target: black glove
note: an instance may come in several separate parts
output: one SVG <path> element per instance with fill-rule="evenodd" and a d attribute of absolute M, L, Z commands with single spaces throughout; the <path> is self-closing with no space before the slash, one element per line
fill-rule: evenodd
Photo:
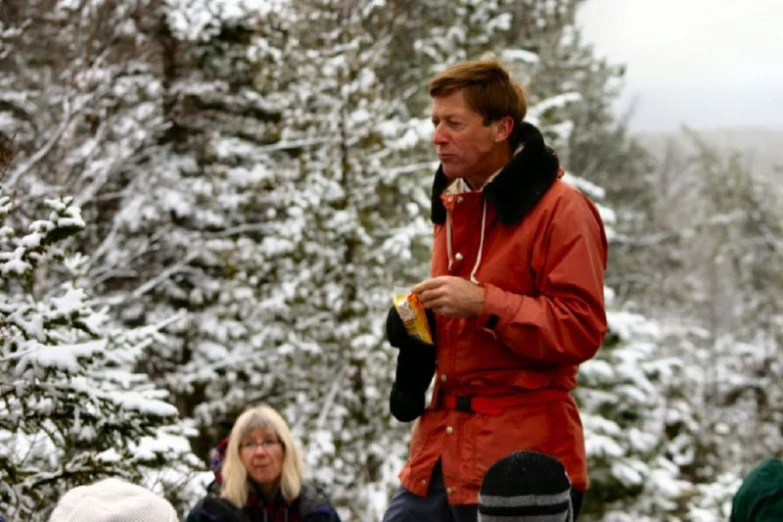
<path fill-rule="evenodd" d="M 392 307 L 387 315 L 386 334 L 391 345 L 399 349 L 395 378 L 390 396 L 390 409 L 393 416 L 401 422 L 409 422 L 417 418 L 423 413 L 425 406 L 425 394 L 435 372 L 436 364 L 436 354 L 434 345 L 428 345 L 409 335 L 396 309 Z M 435 327 L 435 317 L 431 310 L 426 309 L 427 318 L 434 341 Z"/>
<path fill-rule="evenodd" d="M 401 318 L 395 307 L 393 305 L 387 314 L 386 329 L 387 338 L 392 346 L 399 348 L 409 347 L 412 343 L 423 344 L 417 339 L 409 335 Z M 430 330 L 433 343 L 435 339 L 435 331 L 436 325 L 435 320 L 435 316 L 431 309 L 425 309 L 425 313 Z"/>

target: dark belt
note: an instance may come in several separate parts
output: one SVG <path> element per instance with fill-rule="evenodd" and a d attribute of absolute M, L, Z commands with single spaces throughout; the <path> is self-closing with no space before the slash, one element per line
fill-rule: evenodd
<path fill-rule="evenodd" d="M 462 395 L 441 393 L 439 404 L 446 408 L 467 413 L 476 413 L 493 416 L 500 415 L 506 408 L 528 404 L 550 402 L 567 399 L 570 395 L 569 391 L 562 389 L 541 389 L 521 392 L 513 395 L 491 396 Z"/>

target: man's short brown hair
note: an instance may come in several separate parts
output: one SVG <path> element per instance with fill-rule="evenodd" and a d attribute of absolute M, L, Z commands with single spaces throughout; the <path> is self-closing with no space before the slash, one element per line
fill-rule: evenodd
<path fill-rule="evenodd" d="M 527 106 L 524 92 L 520 84 L 512 79 L 507 69 L 496 58 L 456 63 L 436 76 L 429 82 L 429 93 L 432 98 L 444 97 L 461 90 L 469 107 L 482 116 L 486 125 L 508 115 L 514 120 L 514 127 L 509 138 L 509 146 L 513 152 L 521 143 L 521 138 L 518 132 L 526 114 Z"/>

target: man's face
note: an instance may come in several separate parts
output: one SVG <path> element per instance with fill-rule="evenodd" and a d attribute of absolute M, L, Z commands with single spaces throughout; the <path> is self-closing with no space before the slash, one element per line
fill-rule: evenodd
<path fill-rule="evenodd" d="M 459 90 L 446 96 L 434 98 L 431 114 L 434 127 L 433 142 L 444 172 L 448 179 L 481 177 L 488 176 L 494 172 L 484 172 L 492 169 L 491 156 L 499 147 L 507 147 L 507 143 L 500 138 L 504 137 L 496 121 L 485 126 L 482 116 L 469 107 L 464 97 L 463 91 Z"/>

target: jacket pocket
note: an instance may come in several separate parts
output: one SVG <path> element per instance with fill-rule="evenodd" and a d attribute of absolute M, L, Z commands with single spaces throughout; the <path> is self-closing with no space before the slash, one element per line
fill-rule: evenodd
<path fill-rule="evenodd" d="M 470 471 L 470 482 L 479 485 L 488 468 L 497 461 L 515 451 L 521 450 L 551 453 L 553 434 L 557 427 L 553 425 L 556 420 L 552 414 L 555 405 L 559 405 L 561 401 L 529 404 L 508 408 L 500 416 L 473 415 L 470 423 L 474 424 L 475 435 L 473 453 L 474 457 Z"/>
<path fill-rule="evenodd" d="M 420 457 L 422 453 L 429 446 L 428 442 L 436 430 L 437 425 L 441 422 L 437 411 L 427 408 L 422 415 L 416 422 L 411 439 L 409 455 L 409 462 L 415 461 Z"/>

